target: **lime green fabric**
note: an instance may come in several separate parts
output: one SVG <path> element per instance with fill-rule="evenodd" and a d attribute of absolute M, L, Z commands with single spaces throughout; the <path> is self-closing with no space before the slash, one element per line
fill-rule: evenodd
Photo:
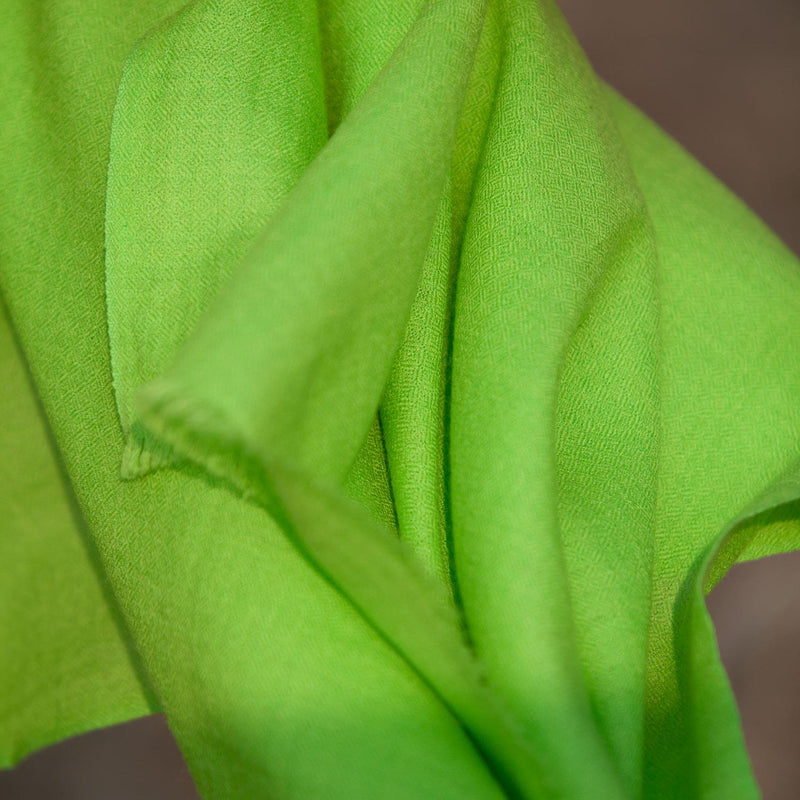
<path fill-rule="evenodd" d="M 46 427 L 13 337 L 4 308 L 0 305 L 0 453 L 0 517 L 2 528 L 0 539 L 0 625 L 2 648 L 0 659 L 0 764 L 7 766 L 28 753 L 55 740 L 93 728 L 150 713 L 159 706 L 149 700 L 134 668 L 135 654 L 128 654 L 112 615 L 116 612 L 99 580 L 102 573 L 94 567 L 95 553 L 57 461 Z"/>
<path fill-rule="evenodd" d="M 732 563 L 800 546 L 800 271 L 796 260 L 757 219 L 661 131 L 595 76 L 559 13 L 548 0 L 290 0 L 277 4 L 255 0 L 9 0 L 4 15 L 0 286 L 12 328 L 1 337 L 2 397 L 0 756 L 5 767 L 32 749 L 79 731 L 163 709 L 204 798 L 545 798 L 749 798 L 757 796 L 703 596 Z"/>

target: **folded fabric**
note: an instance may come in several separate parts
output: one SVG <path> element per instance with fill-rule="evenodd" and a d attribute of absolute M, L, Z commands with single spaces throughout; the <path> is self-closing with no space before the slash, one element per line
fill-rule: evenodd
<path fill-rule="evenodd" d="M 11 1 L 4 16 L 0 274 L 4 311 L 0 332 L 0 767 L 71 734 L 162 710 L 204 798 L 547 798 L 748 798 L 758 796 L 703 598 L 733 563 L 800 547 L 800 274 L 797 261 L 760 221 L 662 132 L 596 77 L 555 6 L 546 0 L 192 0 Z"/>

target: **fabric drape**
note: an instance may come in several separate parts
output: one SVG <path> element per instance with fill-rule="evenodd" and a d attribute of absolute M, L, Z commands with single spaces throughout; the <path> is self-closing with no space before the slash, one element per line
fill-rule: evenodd
<path fill-rule="evenodd" d="M 69 735 L 160 710 L 165 713 L 203 798 L 749 798 L 758 796 L 703 597 L 734 563 L 800 547 L 800 271 L 797 260 L 756 217 L 663 132 L 595 75 L 556 7 L 547 0 L 193 0 L 9 0 L 3 14 L 0 222 L 0 479 L 0 766 Z"/>

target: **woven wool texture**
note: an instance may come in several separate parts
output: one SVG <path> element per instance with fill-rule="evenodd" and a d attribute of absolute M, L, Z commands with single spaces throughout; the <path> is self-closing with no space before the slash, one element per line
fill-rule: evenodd
<path fill-rule="evenodd" d="M 758 797 L 703 597 L 734 563 L 800 547 L 800 267 L 756 217 L 651 122 L 596 77 L 555 6 L 542 0 L 7 0 L 3 14 L 0 212 L 0 767 L 72 734 L 163 710 L 204 799 L 552 800 Z"/>

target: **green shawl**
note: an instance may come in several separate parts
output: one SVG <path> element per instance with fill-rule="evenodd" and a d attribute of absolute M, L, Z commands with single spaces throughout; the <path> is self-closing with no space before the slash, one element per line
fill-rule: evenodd
<path fill-rule="evenodd" d="M 1 16 L 0 236 L 0 767 L 65 736 L 162 710 L 204 799 L 291 800 L 595 800 L 757 797 L 703 597 L 733 563 L 800 546 L 800 272 L 797 261 L 756 218 L 661 131 L 596 77 L 557 10 L 546 0 L 7 0 Z"/>

